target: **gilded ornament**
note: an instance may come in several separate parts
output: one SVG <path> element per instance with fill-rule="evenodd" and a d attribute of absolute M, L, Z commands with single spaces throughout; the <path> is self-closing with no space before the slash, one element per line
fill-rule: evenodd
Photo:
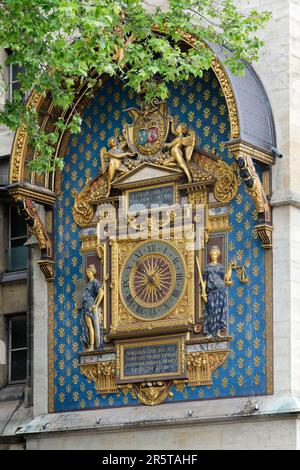
<path fill-rule="evenodd" d="M 237 106 L 233 91 L 228 77 L 222 65 L 219 60 L 215 57 L 212 61 L 212 66 L 213 70 L 217 77 L 223 91 L 227 105 L 230 118 L 231 132 L 231 139 L 235 139 L 239 138 L 240 132 L 238 113 Z"/>
<path fill-rule="evenodd" d="M 163 148 L 170 148 L 170 156 L 164 160 L 164 166 L 171 166 L 176 165 L 183 170 L 187 177 L 189 182 L 192 182 L 192 177 L 188 165 L 191 159 L 195 144 L 195 132 L 187 128 L 186 124 L 180 124 L 176 126 L 174 124 L 174 119 L 170 118 L 172 125 L 172 133 L 177 137 L 169 143 L 163 144 Z"/>
<path fill-rule="evenodd" d="M 139 399 L 141 403 L 148 406 L 152 406 L 160 404 L 164 402 L 168 396 L 173 396 L 169 390 L 170 384 L 163 381 L 157 382 L 146 382 L 136 387 L 136 392 Z"/>
<path fill-rule="evenodd" d="M 75 222 L 80 226 L 84 226 L 90 224 L 94 216 L 94 211 L 93 204 L 100 200 L 105 198 L 109 194 L 110 188 L 110 184 L 106 175 L 100 175 L 94 180 L 87 178 L 86 185 L 83 189 L 79 194 L 74 190 L 73 194 L 75 201 L 72 210 L 73 217 Z"/>
<path fill-rule="evenodd" d="M 228 165 L 223 161 L 219 160 L 215 168 L 217 181 L 215 183 L 213 192 L 215 197 L 219 202 L 228 203 L 234 199 L 237 193 L 238 189 L 238 182 L 235 174 L 232 167 Z"/>
<path fill-rule="evenodd" d="M 269 203 L 262 184 L 258 175 L 255 168 L 252 158 L 249 156 L 239 156 L 235 159 L 239 168 L 240 175 L 245 183 L 247 191 L 252 198 L 255 204 L 256 209 L 258 213 L 265 213 L 270 211 Z"/>
<path fill-rule="evenodd" d="M 197 352 L 187 353 L 186 360 L 187 369 L 188 373 L 188 382 L 189 386 L 212 385 L 212 374 L 214 370 L 221 366 L 227 360 L 228 350 L 221 350 L 219 351 Z"/>
<path fill-rule="evenodd" d="M 197 188 L 191 188 L 188 192 L 188 202 L 193 205 L 193 208 L 196 208 L 197 205 L 203 205 L 207 204 L 208 197 L 208 193 L 206 189 L 204 187 L 203 189 Z"/>
<path fill-rule="evenodd" d="M 90 380 L 92 380 L 95 384 L 96 391 L 101 394 L 116 393 L 117 391 L 117 386 L 115 380 L 116 374 L 115 361 L 104 361 L 90 364 L 81 364 L 80 369 L 82 374 L 83 374 Z"/>
<path fill-rule="evenodd" d="M 260 238 L 262 243 L 262 247 L 266 249 L 272 248 L 272 238 L 273 226 L 269 224 L 259 224 L 254 227 Z"/>

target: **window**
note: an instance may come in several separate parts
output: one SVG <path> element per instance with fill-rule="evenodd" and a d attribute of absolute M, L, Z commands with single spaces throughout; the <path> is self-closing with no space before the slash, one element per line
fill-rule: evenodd
<path fill-rule="evenodd" d="M 26 314 L 10 317 L 9 322 L 9 356 L 8 360 L 9 368 L 9 383 L 24 382 L 26 379 L 26 372 L 27 350 L 27 337 L 26 318 Z"/>
<path fill-rule="evenodd" d="M 24 245 L 27 239 L 27 229 L 26 224 L 22 217 L 18 213 L 17 207 L 13 206 L 10 206 L 9 211 L 9 238 L 8 251 L 6 271 L 17 271 L 26 269 L 27 263 L 27 249 Z"/>
<path fill-rule="evenodd" d="M 9 64 L 9 100 L 12 100 L 13 94 L 13 92 L 19 88 L 20 86 L 20 84 L 17 77 L 19 72 L 22 72 L 23 69 L 17 65 L 13 64 Z"/>

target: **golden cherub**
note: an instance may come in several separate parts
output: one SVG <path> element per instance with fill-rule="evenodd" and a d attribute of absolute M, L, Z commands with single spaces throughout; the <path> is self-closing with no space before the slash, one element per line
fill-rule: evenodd
<path fill-rule="evenodd" d="M 172 125 L 172 133 L 177 136 L 172 142 L 163 144 L 163 147 L 170 148 L 170 158 L 163 163 L 167 166 L 172 166 L 177 164 L 186 174 L 189 182 L 193 181 L 189 169 L 187 165 L 191 159 L 192 154 L 195 144 L 195 132 L 187 128 L 186 124 L 182 123 L 175 127 L 173 118 L 170 118 Z"/>
<path fill-rule="evenodd" d="M 110 148 L 107 152 L 105 147 L 102 148 L 100 154 L 102 174 L 103 173 L 107 172 L 108 179 L 110 183 L 114 180 L 117 172 L 125 173 L 129 170 L 123 165 L 122 167 L 122 160 L 126 157 L 130 156 L 134 156 L 134 154 L 127 150 L 125 150 L 126 143 L 123 139 L 121 143 L 120 143 L 117 138 L 113 137 L 108 140 L 108 144 Z"/>

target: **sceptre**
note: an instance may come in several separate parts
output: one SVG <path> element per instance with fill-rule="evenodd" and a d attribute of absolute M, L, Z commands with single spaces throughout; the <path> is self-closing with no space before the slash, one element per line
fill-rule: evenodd
<path fill-rule="evenodd" d="M 201 288 L 201 295 L 204 301 L 207 302 L 206 288 L 205 281 L 203 279 L 202 275 L 199 260 L 197 256 L 196 259 L 199 276 Z"/>

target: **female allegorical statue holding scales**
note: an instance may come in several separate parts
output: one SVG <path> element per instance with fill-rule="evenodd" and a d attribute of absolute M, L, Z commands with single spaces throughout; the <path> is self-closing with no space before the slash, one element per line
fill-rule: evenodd
<path fill-rule="evenodd" d="M 83 315 L 83 322 L 82 341 L 86 348 L 86 351 L 102 350 L 104 346 L 103 332 L 100 325 L 102 318 L 100 307 L 100 305 L 104 297 L 104 291 L 103 286 L 95 277 L 96 273 L 96 269 L 94 265 L 88 265 L 86 272 L 88 281 L 82 297 L 83 299 L 82 307 Z"/>
<path fill-rule="evenodd" d="M 220 250 L 217 246 L 213 246 L 210 251 L 211 262 L 207 264 L 203 276 L 203 280 L 200 272 L 200 276 L 202 287 L 202 297 L 205 302 L 204 309 L 204 333 L 207 339 L 222 337 L 221 333 L 227 326 L 226 321 L 227 307 L 227 303 L 225 285 L 232 285 L 230 280 L 232 271 L 231 266 L 225 271 L 225 270 L 222 264 L 218 263 L 218 259 L 220 255 Z"/>

